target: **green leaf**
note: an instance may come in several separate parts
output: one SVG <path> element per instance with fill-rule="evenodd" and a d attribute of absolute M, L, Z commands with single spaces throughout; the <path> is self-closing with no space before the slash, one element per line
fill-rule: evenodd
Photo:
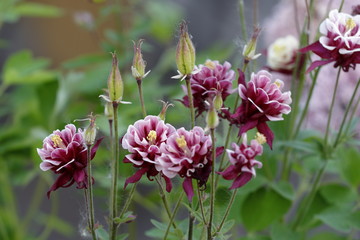
<path fill-rule="evenodd" d="M 228 187 L 220 186 L 216 189 L 216 196 L 217 196 L 215 200 L 215 205 L 221 207 L 226 207 L 232 194 L 232 192 Z"/>
<path fill-rule="evenodd" d="M 310 240 L 346 240 L 347 238 L 343 236 L 341 236 L 335 235 L 332 231 L 332 233 L 325 232 L 323 233 L 319 233 L 310 238 Z"/>
<path fill-rule="evenodd" d="M 241 214 L 245 227 L 250 231 L 254 231 L 264 229 L 269 225 L 276 220 L 280 218 L 287 212 L 291 205 L 291 201 L 285 198 L 270 188 L 263 187 L 254 192 L 249 194 L 242 205 Z"/>
<path fill-rule="evenodd" d="M 128 211 L 130 212 L 126 212 L 122 218 L 118 217 L 115 218 L 114 221 L 116 224 L 120 224 L 125 223 L 132 221 L 137 217 L 135 216 L 134 216 L 132 211 Z"/>
<path fill-rule="evenodd" d="M 272 183 L 271 186 L 273 189 L 283 197 L 289 200 L 294 200 L 295 193 L 294 192 L 292 184 L 288 182 L 282 181 L 281 181 L 277 183 Z"/>
<path fill-rule="evenodd" d="M 37 3 L 31 2 L 22 2 L 15 7 L 15 13 L 22 16 L 35 17 L 58 17 L 62 15 L 63 11 L 59 8 L 54 6 Z"/>
<path fill-rule="evenodd" d="M 16 53 L 9 57 L 6 62 L 3 69 L 3 74 L 4 84 L 10 85 L 11 84 L 37 84 L 52 81 L 56 79 L 56 72 L 44 69 L 50 65 L 50 61 L 44 58 L 40 58 L 34 59 L 31 52 L 27 50 L 23 50 Z"/>
<path fill-rule="evenodd" d="M 109 239 L 109 235 L 107 231 L 101 226 L 101 227 L 96 229 L 95 232 L 97 236 L 99 239 L 100 240 L 107 240 Z"/>
<path fill-rule="evenodd" d="M 360 184 L 360 176 L 359 172 L 360 166 L 360 153 L 357 149 L 353 148 L 349 149 L 344 150 L 346 151 L 341 151 L 341 156 L 338 157 L 341 159 L 342 174 L 347 181 L 353 186 L 356 187 Z"/>
<path fill-rule="evenodd" d="M 289 227 L 290 226 L 286 226 L 279 223 L 276 223 L 272 225 L 270 233 L 271 235 L 272 240 L 297 240 L 301 239 L 299 233 L 296 233 L 292 231 Z"/>
<path fill-rule="evenodd" d="M 100 54 L 89 54 L 87 55 L 83 55 L 70 60 L 64 62 L 62 65 L 64 68 L 69 69 L 77 68 L 81 67 L 85 67 L 91 64 L 97 63 L 110 60 L 108 55 Z M 109 70 L 110 72 L 110 67 Z"/>
<path fill-rule="evenodd" d="M 356 200 L 357 196 L 356 195 L 349 187 L 336 183 L 332 183 L 321 187 L 319 190 L 321 195 L 326 199 L 326 201 L 332 204 L 342 205 Z"/>
<path fill-rule="evenodd" d="M 352 222 L 351 213 L 351 208 L 337 207 L 333 207 L 328 209 L 327 209 L 319 214 L 318 214 L 314 217 L 316 218 L 322 221 L 322 222 L 338 231 L 346 233 L 349 233 L 352 229 L 354 225 Z"/>

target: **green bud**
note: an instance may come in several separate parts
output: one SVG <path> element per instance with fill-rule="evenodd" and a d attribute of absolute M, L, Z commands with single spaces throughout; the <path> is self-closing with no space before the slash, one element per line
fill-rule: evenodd
<path fill-rule="evenodd" d="M 165 121 L 166 112 L 168 108 L 168 107 L 172 106 L 173 107 L 174 105 L 170 103 L 162 101 L 163 100 L 159 100 L 163 103 L 163 105 L 162 109 L 159 115 L 158 116 L 161 120 Z"/>
<path fill-rule="evenodd" d="M 106 102 L 105 105 L 104 113 L 105 115 L 108 119 L 109 120 L 113 120 L 114 116 L 113 108 L 113 104 L 109 102 Z"/>
<path fill-rule="evenodd" d="M 121 101 L 123 96 L 123 83 L 120 72 L 118 66 L 118 61 L 115 53 L 112 53 L 112 58 L 113 58 L 111 71 L 108 78 L 108 87 L 109 97 L 110 101 L 114 102 L 115 101 Z"/>
<path fill-rule="evenodd" d="M 189 75 L 194 70 L 195 64 L 195 49 L 190 36 L 188 32 L 187 25 L 185 21 L 183 21 L 180 25 L 180 36 L 176 51 L 176 62 L 178 70 L 182 75 Z"/>
<path fill-rule="evenodd" d="M 146 62 L 143 60 L 141 50 L 141 46 L 143 42 L 143 41 L 141 38 L 136 44 L 134 41 L 134 53 L 133 64 L 131 68 L 133 77 L 137 79 L 141 79 L 145 77 L 145 72 Z"/>
<path fill-rule="evenodd" d="M 207 113 L 206 119 L 207 127 L 207 128 L 211 129 L 215 129 L 219 124 L 219 119 L 218 114 L 214 106 L 212 106 Z"/>
<path fill-rule="evenodd" d="M 90 146 L 94 144 L 96 137 L 97 131 L 95 121 L 96 117 L 92 115 L 92 113 L 89 115 L 90 125 L 85 129 L 84 134 L 85 145 Z"/>
<path fill-rule="evenodd" d="M 222 97 L 221 92 L 218 92 L 215 97 L 213 101 L 214 101 L 214 107 L 217 111 L 221 109 L 223 105 L 223 101 Z"/>
<path fill-rule="evenodd" d="M 259 35 L 260 31 L 260 28 L 256 27 L 255 27 L 254 31 L 250 40 L 244 47 L 243 51 L 244 61 L 247 62 L 254 60 L 260 56 L 262 54 L 255 54 L 257 45 L 257 39 Z"/>

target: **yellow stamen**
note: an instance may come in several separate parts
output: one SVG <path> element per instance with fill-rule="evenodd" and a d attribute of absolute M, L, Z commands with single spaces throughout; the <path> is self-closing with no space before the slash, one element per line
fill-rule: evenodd
<path fill-rule="evenodd" d="M 259 144 L 263 144 L 266 143 L 266 137 L 262 134 L 258 132 L 257 131 L 255 138 L 255 139 Z"/>
<path fill-rule="evenodd" d="M 215 63 L 209 60 L 206 60 L 205 65 L 207 67 L 211 69 L 215 69 L 216 66 Z"/>
<path fill-rule="evenodd" d="M 51 140 L 53 141 L 54 145 L 54 147 L 63 147 L 64 145 L 62 140 L 60 136 L 55 134 L 51 136 Z"/>
<path fill-rule="evenodd" d="M 279 80 L 277 80 L 273 83 L 279 88 L 280 88 L 282 84 L 281 83 Z"/>
<path fill-rule="evenodd" d="M 356 25 L 355 21 L 351 18 L 348 18 L 346 21 L 346 29 L 348 30 L 352 30 Z"/>
<path fill-rule="evenodd" d="M 148 140 L 150 144 L 152 144 L 156 141 L 157 135 L 156 131 L 152 130 L 150 131 L 149 132 L 147 137 L 147 141 Z"/>
<path fill-rule="evenodd" d="M 185 139 L 185 137 L 183 134 L 181 137 L 176 139 L 176 142 L 178 146 L 182 149 L 186 148 L 187 147 L 187 143 Z"/>
<path fill-rule="evenodd" d="M 277 53 L 280 53 L 284 51 L 286 47 L 286 46 L 279 44 L 277 44 L 273 46 L 273 50 Z"/>

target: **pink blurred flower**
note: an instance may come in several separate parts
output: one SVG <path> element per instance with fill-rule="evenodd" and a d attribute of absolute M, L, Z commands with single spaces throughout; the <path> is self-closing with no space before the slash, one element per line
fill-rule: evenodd
<path fill-rule="evenodd" d="M 260 156 L 263 152 L 263 148 L 261 144 L 256 140 L 251 140 L 250 146 L 247 143 L 247 137 L 244 133 L 242 137 L 243 141 L 240 146 L 235 143 L 232 143 L 233 150 L 228 149 L 226 150 L 228 154 L 230 163 L 231 165 L 222 172 L 218 172 L 218 174 L 222 175 L 224 179 L 229 180 L 234 180 L 230 189 L 240 188 L 241 187 L 251 180 L 251 178 L 256 176 L 255 167 L 262 168 L 262 163 L 256 160 L 255 161 L 256 156 Z"/>
<path fill-rule="evenodd" d="M 76 127 L 72 124 L 66 125 L 64 130 L 57 130 L 43 140 L 43 148 L 37 150 L 38 153 L 42 160 L 40 167 L 43 171 L 51 170 L 56 174 L 60 175 L 47 193 L 47 196 L 50 197 L 50 193 L 61 187 L 68 187 L 77 182 L 77 188 L 87 188 L 87 173 L 86 169 L 87 165 L 87 148 L 84 141 L 82 129 L 78 129 L 76 133 Z M 92 160 L 102 139 L 100 139 L 95 144 L 91 150 L 91 158 Z"/>
<path fill-rule="evenodd" d="M 355 69 L 356 64 L 360 63 L 360 15 L 354 16 L 344 13 L 339 13 L 336 8 L 329 13 L 329 17 L 320 24 L 319 30 L 322 35 L 318 41 L 299 50 L 304 53 L 310 51 L 321 57 L 323 60 L 314 61 L 309 68 L 308 71 L 310 71 L 317 67 L 327 64 L 331 62 L 335 62 L 334 66 L 335 68 L 339 66 L 346 72 L 351 68 Z"/>
<path fill-rule="evenodd" d="M 174 127 L 169 124 L 165 124 L 158 116 L 147 116 L 145 119 L 136 121 L 134 124 L 129 126 L 122 140 L 122 147 L 130 152 L 130 154 L 126 155 L 123 161 L 126 163 L 133 163 L 134 167 L 139 168 L 135 174 L 127 179 L 126 178 L 125 187 L 130 183 L 138 182 L 144 174 L 147 174 L 148 179 L 152 181 L 152 177 L 156 176 L 159 172 L 156 168 L 156 160 L 161 156 L 160 145 L 163 143 L 176 131 Z M 171 190 L 171 181 L 166 175 L 162 174 L 166 182 L 166 189 L 169 193 Z"/>
<path fill-rule="evenodd" d="M 171 178 L 178 174 L 183 178 L 185 178 L 183 185 L 184 190 L 188 197 L 189 201 L 191 201 L 193 194 L 192 178 L 198 180 L 199 187 L 205 184 L 211 171 L 211 152 L 212 142 L 211 137 L 205 134 L 203 129 L 199 127 L 194 127 L 192 130 L 188 131 L 183 128 L 178 129 L 173 135 L 168 138 L 166 142 L 161 145 L 161 150 L 163 154 L 158 159 L 156 166 L 158 170 L 163 172 L 167 177 Z"/>
<path fill-rule="evenodd" d="M 272 142 L 274 137 L 272 132 L 266 122 L 269 121 L 276 121 L 283 120 L 282 114 L 289 114 L 292 108 L 288 105 L 292 103 L 291 92 L 288 91 L 283 93 L 282 90 L 284 85 L 282 81 L 277 79 L 273 83 L 271 74 L 265 70 L 261 70 L 257 74 L 252 73 L 250 82 L 246 83 L 242 73 L 240 74 L 239 83 L 239 94 L 242 101 L 241 105 L 236 109 L 235 113 L 231 115 L 227 112 L 228 118 L 230 122 L 239 126 L 239 136 L 251 129 L 256 127 L 260 133 L 264 134 L 270 147 L 272 147 Z"/>
<path fill-rule="evenodd" d="M 196 109 L 198 115 L 207 110 L 208 106 L 205 101 L 210 102 L 212 101 L 214 97 L 219 93 L 223 101 L 233 92 L 232 86 L 232 82 L 235 78 L 235 72 L 231 68 L 231 64 L 225 61 L 223 65 L 216 61 L 207 60 L 204 65 L 199 65 L 199 72 L 191 76 L 191 87 L 193 96 L 194 106 Z M 186 107 L 190 107 L 189 106 L 188 96 L 184 96 L 181 101 Z M 184 92 L 187 94 L 186 86 L 183 86 Z"/>

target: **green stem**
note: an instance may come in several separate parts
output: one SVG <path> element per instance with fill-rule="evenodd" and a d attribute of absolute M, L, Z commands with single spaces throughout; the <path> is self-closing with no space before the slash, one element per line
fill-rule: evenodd
<path fill-rule="evenodd" d="M 338 133 L 334 144 L 333 146 L 334 150 L 337 146 L 339 144 L 343 129 L 345 125 L 346 119 L 350 109 L 353 103 L 353 101 L 355 97 L 360 84 L 360 78 L 357 82 L 356 86 L 347 107 L 343 118 L 341 123 L 340 128 Z"/>
<path fill-rule="evenodd" d="M 210 129 L 210 131 L 212 142 L 212 160 L 211 179 L 211 187 L 210 191 L 211 195 L 210 200 L 210 214 L 208 227 L 207 232 L 207 238 L 208 240 L 212 240 L 212 224 L 214 216 L 215 198 L 215 170 L 216 152 L 215 147 L 216 143 L 215 136 L 215 129 Z"/>
<path fill-rule="evenodd" d="M 88 177 L 87 181 L 88 185 L 88 198 L 89 210 L 88 214 L 89 218 L 89 226 L 90 230 L 93 240 L 97 240 L 94 225 L 94 208 L 93 199 L 92 182 L 92 178 L 91 159 L 91 145 L 87 145 L 87 167 Z"/>
<path fill-rule="evenodd" d="M 193 238 L 193 229 L 194 217 L 192 212 L 190 210 L 188 214 L 189 214 L 188 222 L 189 220 L 188 227 L 188 240 L 192 240 Z M 191 201 L 190 203 L 189 201 L 189 206 L 192 210 L 193 208 Z"/>
<path fill-rule="evenodd" d="M 182 192 L 176 204 L 173 212 L 170 218 L 165 234 L 163 238 L 163 240 L 166 240 L 169 233 L 169 231 L 175 217 L 180 206 L 180 204 L 184 195 L 184 192 Z"/>
<path fill-rule="evenodd" d="M 141 78 L 137 78 L 136 80 L 137 82 L 139 93 L 140 102 L 142 110 L 143 117 L 145 118 L 147 115 L 145 106 L 144 101 L 142 87 L 142 80 Z"/>
<path fill-rule="evenodd" d="M 240 21 L 241 25 L 242 39 L 244 39 L 246 42 L 247 37 L 246 22 L 244 11 L 244 2 L 243 0 L 239 0 L 239 7 Z"/>
<path fill-rule="evenodd" d="M 110 228 L 110 240 L 115 240 L 116 238 L 116 234 L 118 225 L 114 222 L 115 217 L 117 217 L 117 189 L 118 167 L 118 160 L 119 150 L 118 129 L 118 104 L 117 102 L 113 102 L 114 126 L 114 138 L 112 139 L 114 152 L 113 159 L 111 166 L 111 173 L 112 171 L 111 180 L 111 191 L 110 195 L 111 199 L 110 206 L 110 214 L 109 218 Z"/>
<path fill-rule="evenodd" d="M 191 87 L 191 83 L 190 80 L 191 76 L 189 75 L 188 74 L 185 78 L 187 89 L 189 104 L 191 119 L 191 128 L 194 128 L 195 124 L 195 112 L 192 93 Z"/>
<path fill-rule="evenodd" d="M 215 234 L 216 237 L 216 234 L 220 232 L 229 214 L 233 203 L 236 197 L 236 196 L 238 189 L 235 189 L 232 194 L 231 198 L 229 202 L 224 215 L 218 228 L 217 227 L 217 232 Z"/>
<path fill-rule="evenodd" d="M 171 217 L 171 214 L 167 200 L 165 194 L 165 192 L 159 178 L 157 177 L 155 177 L 155 179 L 159 187 L 159 190 L 161 198 L 167 214 L 170 220 Z M 175 223 L 173 221 L 173 226 L 176 230 L 177 227 Z"/>
<path fill-rule="evenodd" d="M 121 212 L 120 213 L 120 218 L 122 218 L 128 209 L 133 198 L 137 184 L 137 182 L 133 184 L 131 188 L 127 199 L 123 207 Z"/>
<path fill-rule="evenodd" d="M 207 224 L 204 208 L 203 203 L 203 202 L 200 189 L 198 183 L 197 185 L 197 192 L 199 201 L 200 209 L 204 225 L 205 227 Z"/>
<path fill-rule="evenodd" d="M 329 134 L 331 121 L 333 109 L 335 101 L 336 95 L 337 90 L 340 76 L 341 70 L 341 68 L 339 68 L 337 75 L 334 89 L 333 94 L 333 95 L 330 107 L 328 119 L 326 129 L 324 141 L 325 154 L 329 150 L 328 147 Z"/>
<path fill-rule="evenodd" d="M 355 105 L 349 120 L 348 123 L 348 124 L 345 131 L 345 135 L 347 135 L 349 131 L 351 124 L 356 112 L 357 112 L 358 107 L 360 103 L 360 95 Z"/>

